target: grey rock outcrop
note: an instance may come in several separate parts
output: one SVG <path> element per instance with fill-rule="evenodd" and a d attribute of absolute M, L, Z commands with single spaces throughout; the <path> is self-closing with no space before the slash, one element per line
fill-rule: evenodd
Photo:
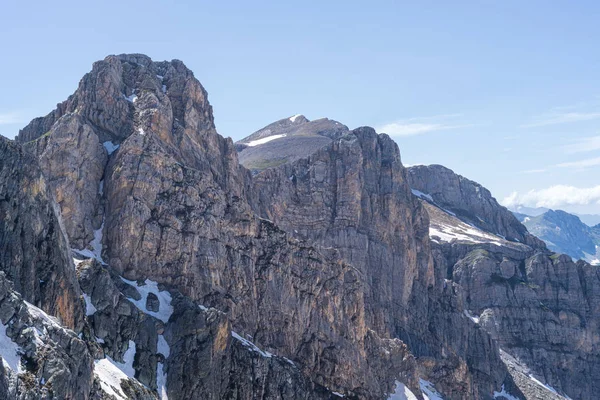
<path fill-rule="evenodd" d="M 433 269 L 429 247 L 428 218 L 419 201 L 412 195 L 396 144 L 387 135 L 378 135 L 370 128 L 359 128 L 340 138 L 306 158 L 261 172 L 254 178 L 256 193 L 255 206 L 264 217 L 270 219 L 296 237 L 313 241 L 323 246 L 337 249 L 345 260 L 358 267 L 365 282 L 365 299 L 368 325 L 383 337 L 396 337 L 402 339 L 416 357 L 423 374 L 431 378 L 448 398 L 489 398 L 494 388 L 499 388 L 508 375 L 489 336 L 483 331 L 467 323 L 462 312 L 462 298 L 454 293 L 457 289 L 445 282 L 445 270 Z"/>
<path fill-rule="evenodd" d="M 489 333 L 503 351 L 502 358 L 507 365 L 515 385 L 507 393 L 513 394 L 517 386 L 526 398 L 558 398 L 562 392 L 575 400 L 593 398 L 598 389 L 593 377 L 598 373 L 599 363 L 596 335 L 599 321 L 596 302 L 599 296 L 597 268 L 584 262 L 575 263 L 566 255 L 553 254 L 544 247 L 525 245 L 536 241 L 528 240 L 511 241 L 490 233 L 498 231 L 492 223 L 479 223 L 489 230 L 463 224 L 464 215 L 484 215 L 468 209 L 460 214 L 446 208 L 450 205 L 442 199 L 416 190 L 430 217 L 430 232 L 436 269 L 447 272 L 447 278 L 459 287 L 457 291 L 468 317 L 484 330 Z M 502 215 L 505 209 L 501 208 L 485 215 Z M 463 207 L 478 201 L 465 200 Z"/>
<path fill-rule="evenodd" d="M 24 301 L 19 293 L 15 292 L 13 286 L 4 273 L 0 272 L 0 326 L 1 355 L 3 360 L 0 364 L 0 398 L 20 400 L 31 399 L 88 399 L 92 386 L 92 359 L 87 349 L 86 342 L 82 340 L 72 331 L 61 326 L 58 321 L 33 305 Z"/>
<path fill-rule="evenodd" d="M 23 150 L 20 145 L 0 136 L 0 268 L 15 285 L 15 289 L 29 302 L 40 307 L 49 314 L 59 317 L 65 326 L 79 330 L 83 323 L 83 312 L 80 301 L 80 291 L 76 278 L 74 268 L 61 222 L 60 213 L 36 159 Z"/>

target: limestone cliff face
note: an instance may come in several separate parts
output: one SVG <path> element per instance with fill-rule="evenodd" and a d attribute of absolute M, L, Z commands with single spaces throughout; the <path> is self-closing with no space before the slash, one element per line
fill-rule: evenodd
<path fill-rule="evenodd" d="M 15 289 L 29 302 L 40 307 L 50 314 L 59 317 L 66 326 L 79 330 L 83 322 L 83 313 L 80 298 L 80 290 L 76 280 L 75 272 L 60 218 L 60 213 L 36 159 L 23 150 L 19 145 L 0 136 L 0 268 L 15 285 Z"/>
<path fill-rule="evenodd" d="M 83 78 L 76 93 L 46 117 L 34 121 L 21 131 L 18 138 L 40 161 L 63 212 L 75 249 L 86 249 L 107 269 L 130 280 L 150 279 L 180 294 L 197 305 L 215 308 L 226 315 L 221 323 L 208 322 L 210 339 L 196 331 L 169 323 L 163 327 L 140 315 L 122 297 L 124 288 L 115 291 L 107 275 L 96 269 L 80 269 L 80 283 L 96 310 L 89 319 L 91 332 L 102 341 L 102 352 L 120 361 L 133 342 L 147 369 L 136 369 L 136 378 L 150 389 L 159 389 L 155 382 L 158 360 L 152 332 L 166 332 L 178 343 L 179 359 L 188 360 L 183 365 L 167 360 L 163 365 L 169 372 L 167 386 L 176 398 L 195 397 L 207 387 L 215 388 L 214 384 L 198 385 L 192 380 L 211 371 L 221 377 L 252 365 L 246 360 L 238 361 L 222 346 L 225 335 L 229 344 L 232 330 L 265 350 L 291 360 L 297 368 L 293 378 L 309 389 L 297 393 L 297 398 L 311 398 L 311 393 L 336 391 L 364 398 L 379 398 L 392 391 L 396 379 L 416 388 L 418 384 L 414 360 L 405 345 L 395 338 L 382 337 L 365 322 L 365 282 L 361 270 L 341 259 L 335 249 L 315 247 L 312 241 L 294 237 L 270 221 L 258 217 L 250 204 L 254 194 L 250 172 L 239 164 L 233 141 L 217 135 L 206 92 L 181 61 L 156 63 L 142 55 L 120 55 L 95 63 L 92 71 Z M 223 390 L 233 390 L 231 398 L 250 398 L 256 389 L 233 382 Z M 205 366 L 205 350 L 192 342 L 214 341 L 213 361 Z M 272 384 L 280 388 L 287 370 L 276 373 Z M 181 369 L 189 365 L 198 366 L 191 376 Z M 147 325 L 144 336 L 134 327 Z M 221 365 L 222 356 L 234 360 Z M 379 311 L 378 319 L 391 319 Z M 400 284 L 410 291 L 408 281 Z"/>
<path fill-rule="evenodd" d="M 261 172 L 253 179 L 256 192 L 255 207 L 264 217 L 270 219 L 296 237 L 313 241 L 325 247 L 335 248 L 346 261 L 359 268 L 364 282 L 368 325 L 382 336 L 401 338 L 416 356 L 424 375 L 430 377 L 449 398 L 487 398 L 505 379 L 507 374 L 498 352 L 488 335 L 464 319 L 461 297 L 456 295 L 457 288 L 445 283 L 445 270 L 433 268 L 428 232 L 429 224 L 427 214 L 409 187 L 406 171 L 402 165 L 397 145 L 387 135 L 377 135 L 372 128 L 359 128 L 336 140 L 306 158 Z"/>
<path fill-rule="evenodd" d="M 360 269 L 366 283 L 366 296 L 370 308 L 368 317 L 370 324 L 380 331 L 393 332 L 395 323 L 402 325 L 406 319 L 407 307 L 415 282 L 425 287 L 433 286 L 435 277 L 429 254 L 428 222 L 417 201 L 411 193 L 406 181 L 406 173 L 401 164 L 397 147 L 388 136 L 378 136 L 371 128 L 359 128 L 306 158 L 279 168 L 267 170 L 256 176 L 254 181 L 258 199 L 256 206 L 261 214 L 298 238 L 309 239 L 324 246 L 337 249 L 348 262 Z"/>
<path fill-rule="evenodd" d="M 1 267 L 23 297 L 62 319 L 81 336 L 21 309 L 27 308 L 0 274 L 0 318 L 10 340 L 26 351 L 27 373 L 0 372 L 0 395 L 16 393 L 17 382 L 30 382 L 19 398 L 57 398 L 206 399 L 332 399 L 339 395 L 359 399 L 386 399 L 399 381 L 419 394 L 419 377 L 433 382 L 446 399 L 491 399 L 501 392 L 528 399 L 549 391 L 528 378 L 533 375 L 575 398 L 586 399 L 599 391 L 593 378 L 597 372 L 597 316 L 599 311 L 596 270 L 552 254 L 480 186 L 441 167 L 403 168 L 396 143 L 368 127 L 351 130 L 331 120 L 309 121 L 301 115 L 278 121 L 237 144 L 217 134 L 206 91 L 181 61 L 157 62 L 136 54 L 106 57 L 83 78 L 76 92 L 47 116 L 34 120 L 18 134 L 20 145 L 0 140 L 0 186 Z M 46 349 L 54 352 L 60 366 L 52 369 L 34 346 L 41 319 L 51 334 Z M 303 145 L 281 156 L 285 143 Z M 74 250 L 76 269 L 68 252 L 69 241 Z M 61 214 L 69 240 L 61 231 Z M 53 209 L 54 196 L 61 213 Z M 22 251 L 33 244 L 35 251 Z"/>
<path fill-rule="evenodd" d="M 573 399 L 593 398 L 600 388 L 594 378 L 600 370 L 600 360 L 598 331 L 600 321 L 598 312 L 600 307 L 600 281 L 596 267 L 581 261 L 575 263 L 566 255 L 551 255 L 539 253 L 529 257 L 516 257 L 504 254 L 500 248 L 493 252 L 473 248 L 457 260 L 453 267 L 453 279 L 464 288 L 465 306 L 474 315 L 479 317 L 479 324 L 495 338 L 502 349 L 525 364 L 538 379 L 563 392 Z"/>
<path fill-rule="evenodd" d="M 568 256 L 551 253 L 522 227 L 515 226 L 507 216 L 506 210 L 489 197 L 486 190 L 442 167 L 437 166 L 425 167 L 410 168 L 411 182 L 429 213 L 433 255 L 437 270 L 447 271 L 447 276 L 459 289 L 458 294 L 468 315 L 497 342 L 502 351 L 502 358 L 508 366 L 516 384 L 527 398 L 554 398 L 559 395 L 550 391 L 538 382 L 543 382 L 574 399 L 592 399 L 599 389 L 595 378 L 599 368 L 598 339 L 598 303 L 600 282 L 596 267 L 582 261 L 575 263 Z M 478 225 L 465 225 L 463 221 L 474 221 L 473 216 L 480 216 Z M 440 185 L 447 185 L 448 193 L 443 192 Z M 517 233 L 504 236 L 510 230 Z"/>

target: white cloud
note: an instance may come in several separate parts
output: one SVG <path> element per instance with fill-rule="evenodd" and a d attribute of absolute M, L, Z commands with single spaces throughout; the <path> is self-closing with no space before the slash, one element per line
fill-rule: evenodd
<path fill-rule="evenodd" d="M 573 143 L 563 147 L 566 152 L 571 154 L 576 153 L 593 151 L 600 150 L 600 136 L 594 136 L 590 137 L 578 139 Z"/>
<path fill-rule="evenodd" d="M 595 157 L 597 158 L 593 158 L 585 159 L 573 162 L 568 162 L 557 164 L 558 167 L 565 168 L 577 168 L 579 169 L 591 167 L 600 165 L 600 157 Z"/>
<path fill-rule="evenodd" d="M 569 123 L 594 120 L 600 118 L 600 112 L 568 112 L 564 113 L 551 113 L 538 116 L 533 118 L 532 122 L 520 126 L 526 128 L 539 127 L 558 124 Z"/>
<path fill-rule="evenodd" d="M 600 204 L 600 185 L 587 188 L 580 188 L 572 186 L 562 185 L 555 185 L 544 189 L 534 190 L 521 194 L 514 192 L 502 200 L 501 204 L 509 208 L 518 206 L 556 208 L 560 208 L 566 206 L 581 205 Z"/>
<path fill-rule="evenodd" d="M 0 114 L 0 125 L 11 124 L 20 123 L 21 121 L 17 114 L 13 113 L 7 113 L 3 114 Z"/>
<path fill-rule="evenodd" d="M 376 128 L 376 132 L 385 133 L 391 136 L 410 136 L 424 134 L 429 132 L 463 128 L 471 126 L 466 124 L 456 124 L 456 118 L 461 117 L 461 114 L 444 114 L 434 116 L 418 118 L 412 118 L 401 120 L 386 124 Z"/>

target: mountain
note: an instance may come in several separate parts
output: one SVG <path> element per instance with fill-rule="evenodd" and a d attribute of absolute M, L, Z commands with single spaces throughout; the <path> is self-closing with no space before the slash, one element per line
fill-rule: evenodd
<path fill-rule="evenodd" d="M 489 191 L 477 183 L 459 175 L 447 168 L 440 165 L 432 165 L 428 166 L 421 165 L 409 167 L 409 183 L 415 194 L 426 199 L 452 214 L 467 224 L 499 236 L 505 240 L 527 244 L 535 248 L 544 248 L 543 244 L 524 227 L 509 210 L 499 204 Z"/>
<path fill-rule="evenodd" d="M 498 203 L 478 184 L 439 166 L 419 166 L 409 168 L 410 183 L 415 194 L 428 210 L 430 219 L 429 230 L 436 269 L 446 271 L 448 280 L 460 286 L 465 312 L 474 323 L 486 330 L 498 344 L 502 358 L 516 383 L 527 398 L 552 398 L 549 393 L 536 393 L 534 389 L 551 388 L 552 393 L 565 393 L 571 398 L 592 399 L 598 390 L 594 377 L 600 365 L 600 352 L 587 338 L 595 333 L 600 322 L 597 311 L 600 304 L 592 293 L 597 293 L 599 281 L 596 267 L 583 261 L 573 262 L 569 256 L 550 252 L 522 226 L 515 225 L 513 215 Z M 520 239 L 514 234 L 505 237 L 506 232 L 518 232 Z"/>
<path fill-rule="evenodd" d="M 235 144 L 217 133 L 207 92 L 181 60 L 156 62 L 141 54 L 111 55 L 95 63 L 73 94 L 45 117 L 36 118 L 19 132 L 16 142 L 0 139 L 0 358 L 0 398 L 31 399 L 421 399 L 592 399 L 599 390 L 600 353 L 595 339 L 600 322 L 600 281 L 595 266 L 553 253 L 480 185 L 441 166 L 404 168 L 396 142 L 366 126 L 351 130 L 335 121 L 294 116 L 273 123 Z"/>
<path fill-rule="evenodd" d="M 302 115 L 294 115 L 294 116 L 277 121 L 261 129 L 242 140 L 236 143 L 240 163 L 255 173 L 269 167 L 273 167 L 308 156 L 327 144 L 349 132 L 348 128 L 340 123 L 326 118 L 310 121 Z"/>
<path fill-rule="evenodd" d="M 600 215 L 594 214 L 574 214 L 579 217 L 582 222 L 591 227 L 598 225 L 600 225 Z"/>
<path fill-rule="evenodd" d="M 594 264 L 600 264 L 600 226 L 590 227 L 582 222 L 578 216 L 559 210 L 550 210 L 536 217 L 522 216 L 521 222 L 534 234 L 545 242 L 550 249 L 556 252 L 568 254 L 574 259 L 583 259 Z"/>
<path fill-rule="evenodd" d="M 510 208 L 511 211 L 529 216 L 537 216 L 549 211 L 549 209 L 544 207 L 528 207 L 520 205 L 515 207 Z"/>

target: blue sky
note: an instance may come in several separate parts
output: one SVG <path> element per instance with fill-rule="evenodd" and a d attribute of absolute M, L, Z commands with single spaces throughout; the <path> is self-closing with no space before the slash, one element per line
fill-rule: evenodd
<path fill-rule="evenodd" d="M 397 141 L 405 164 L 442 164 L 488 187 L 499 200 L 584 212 L 600 213 L 600 57 L 598 50 L 600 4 L 593 1 L 563 2 L 534 1 L 406 2 L 397 1 L 345 2 L 177 2 L 137 1 L 74 2 L 3 2 L 0 18 L 0 42 L 4 58 L 0 66 L 0 134 L 11 137 L 32 118 L 46 114 L 76 89 L 79 79 L 91 69 L 91 63 L 108 55 L 129 52 L 145 53 L 156 60 L 182 59 L 208 90 L 220 134 L 239 139 L 273 121 L 301 112 L 310 119 L 329 116 L 353 128 L 367 124 L 391 135 Z"/>

